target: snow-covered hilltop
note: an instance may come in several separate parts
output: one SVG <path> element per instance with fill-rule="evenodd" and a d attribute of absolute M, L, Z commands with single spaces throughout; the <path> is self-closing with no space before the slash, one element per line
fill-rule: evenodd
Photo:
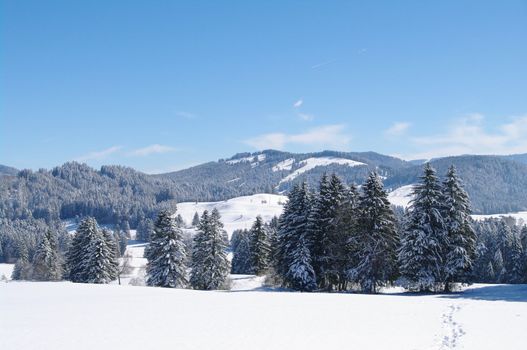
<path fill-rule="evenodd" d="M 204 210 L 211 212 L 215 207 L 219 211 L 221 216 L 224 227 L 230 237 L 233 231 L 239 229 L 250 229 L 255 220 L 258 215 L 262 216 L 263 220 L 267 222 L 271 220 L 274 216 L 279 216 L 283 210 L 283 206 L 287 201 L 287 197 L 282 195 L 268 194 L 257 194 L 250 196 L 245 196 L 233 198 L 225 201 L 215 202 L 189 202 L 179 203 L 177 207 L 177 213 L 181 215 L 187 224 L 191 223 L 192 219 L 196 212 L 201 216 Z"/>

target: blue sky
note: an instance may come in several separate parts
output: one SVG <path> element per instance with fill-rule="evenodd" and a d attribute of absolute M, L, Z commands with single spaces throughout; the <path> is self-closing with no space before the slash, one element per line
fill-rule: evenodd
<path fill-rule="evenodd" d="M 126 164 L 147 172 L 168 171 L 230 156 L 238 152 L 270 148 L 299 152 L 332 149 L 350 151 L 375 151 L 410 159 L 469 153 L 527 153 L 527 1 L 177 1 L 26 1 L 4 0 L 0 9 L 0 163 L 22 168 L 49 168 L 74 159 L 98 167 L 103 164 Z"/>

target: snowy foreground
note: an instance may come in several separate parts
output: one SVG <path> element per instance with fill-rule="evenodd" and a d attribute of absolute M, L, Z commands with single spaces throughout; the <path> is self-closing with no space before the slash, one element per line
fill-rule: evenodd
<path fill-rule="evenodd" d="M 18 282 L 0 283 L 0 349 L 54 349 L 177 349 L 382 349 L 523 349 L 525 345 L 525 332 L 527 321 L 527 285 L 476 285 L 461 294 L 441 295 L 386 294 L 380 295 L 295 293 L 291 292 L 270 292 L 260 287 L 261 280 L 248 276 L 238 276 L 233 285 L 235 291 L 210 292 L 127 286 L 74 284 L 66 282 Z"/>

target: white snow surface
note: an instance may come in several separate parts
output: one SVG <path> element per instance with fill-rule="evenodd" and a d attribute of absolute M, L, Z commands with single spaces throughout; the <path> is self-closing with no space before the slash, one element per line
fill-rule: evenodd
<path fill-rule="evenodd" d="M 410 185 L 408 185 L 400 187 L 396 189 L 388 194 L 388 199 L 391 204 L 396 206 L 400 206 L 405 208 L 409 206 L 410 201 L 413 199 L 413 195 L 412 195 L 414 184 Z"/>
<path fill-rule="evenodd" d="M 67 282 L 0 282 L 0 349 L 34 350 L 155 349 L 252 349 L 378 349 L 403 350 L 414 349 L 519 350 L 525 348 L 525 327 L 527 315 L 527 285 L 474 285 L 463 293 L 447 295 L 388 294 L 384 295 L 332 294 L 256 291 L 202 291 L 110 285 L 75 284 Z"/>
<path fill-rule="evenodd" d="M 281 180 L 280 183 L 291 181 L 300 175 L 315 168 L 319 166 L 326 166 L 332 164 L 346 165 L 351 167 L 358 166 L 367 165 L 361 162 L 355 161 L 349 159 L 334 157 L 318 157 L 316 158 L 309 158 L 299 162 L 302 167 L 296 170 Z"/>
<path fill-rule="evenodd" d="M 279 216 L 283 210 L 283 205 L 288 201 L 286 196 L 271 194 L 254 194 L 256 195 L 238 197 L 224 201 L 216 202 L 185 202 L 177 204 L 177 214 L 181 214 L 186 223 L 190 224 L 196 211 L 201 216 L 204 210 L 212 211 L 216 207 L 220 213 L 222 222 L 224 223 L 224 228 L 230 237 L 233 231 L 239 229 L 250 229 L 257 216 L 261 215 L 264 221 L 268 222 L 275 216 Z"/>
<path fill-rule="evenodd" d="M 516 219 L 517 223 L 525 225 L 527 224 L 527 211 L 523 211 L 521 212 L 517 212 L 501 214 L 483 215 L 472 215 L 472 217 L 476 220 L 483 220 L 493 218 L 498 218 L 496 219 L 507 217 L 511 217 L 515 219 Z"/>
<path fill-rule="evenodd" d="M 11 276 L 14 268 L 14 264 L 6 264 L 2 263 L 1 265 L 0 263 L 0 284 L 2 280 L 11 280 Z"/>
<path fill-rule="evenodd" d="M 290 171 L 295 160 L 294 158 L 290 158 L 276 164 L 276 165 L 272 167 L 272 171 L 275 172 L 277 171 L 288 170 Z"/>

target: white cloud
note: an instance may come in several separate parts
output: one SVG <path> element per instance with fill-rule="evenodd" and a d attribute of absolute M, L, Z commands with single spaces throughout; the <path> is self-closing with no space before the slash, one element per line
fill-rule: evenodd
<path fill-rule="evenodd" d="M 437 157 L 467 154 L 483 154 L 502 155 L 518 153 L 527 153 L 527 115 L 509 118 L 510 121 L 496 127 L 494 131 L 488 131 L 484 126 L 484 116 L 477 114 L 472 114 L 462 118 L 451 125 L 446 133 L 424 137 L 420 137 L 409 139 L 414 145 L 422 151 L 413 154 L 407 155 L 405 159 L 427 159 Z"/>
<path fill-rule="evenodd" d="M 304 133 L 297 134 L 271 133 L 258 136 L 244 141 L 247 144 L 259 150 L 268 149 L 283 149 L 288 145 L 305 145 L 323 147 L 331 147 L 336 149 L 348 146 L 352 137 L 344 132 L 345 126 L 340 124 L 335 125 L 330 125 L 322 126 L 311 129 Z"/>
<path fill-rule="evenodd" d="M 146 147 L 134 150 L 128 154 L 131 156 L 147 156 L 153 154 L 158 154 L 163 153 L 172 152 L 176 151 L 176 149 L 172 147 L 158 144 L 154 144 Z"/>
<path fill-rule="evenodd" d="M 389 136 L 400 136 L 404 134 L 412 124 L 405 122 L 395 122 L 391 127 L 386 130 L 385 129 L 385 134 Z"/>
<path fill-rule="evenodd" d="M 304 100 L 300 99 L 296 101 L 293 105 L 294 108 L 299 108 L 301 105 L 302 107 L 303 101 Z"/>
<path fill-rule="evenodd" d="M 175 114 L 177 116 L 186 119 L 190 120 L 198 118 L 197 117 L 197 115 L 193 113 L 184 111 L 176 111 Z"/>
<path fill-rule="evenodd" d="M 99 151 L 95 151 L 76 158 L 75 160 L 80 162 L 84 162 L 90 160 L 99 160 L 104 159 L 122 149 L 122 146 L 112 146 L 112 147 Z"/>

